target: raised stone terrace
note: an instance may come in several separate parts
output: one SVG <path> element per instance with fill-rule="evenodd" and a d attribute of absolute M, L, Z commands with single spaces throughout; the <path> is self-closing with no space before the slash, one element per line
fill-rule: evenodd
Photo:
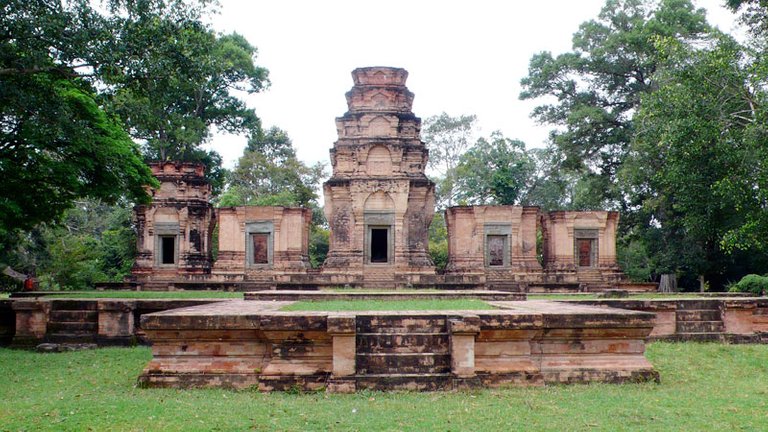
<path fill-rule="evenodd" d="M 492 302 L 498 309 L 474 311 L 322 312 L 283 312 L 278 310 L 289 302 L 235 300 L 150 314 L 142 317 L 141 326 L 152 343 L 153 358 L 142 373 L 139 383 L 153 387 L 257 387 L 262 391 L 299 389 L 347 392 L 363 389 L 396 390 L 445 390 L 463 388 L 598 382 L 616 383 L 658 380 L 658 374 L 644 356 L 645 340 L 653 329 L 654 316 L 650 313 L 541 301 L 506 301 Z"/>

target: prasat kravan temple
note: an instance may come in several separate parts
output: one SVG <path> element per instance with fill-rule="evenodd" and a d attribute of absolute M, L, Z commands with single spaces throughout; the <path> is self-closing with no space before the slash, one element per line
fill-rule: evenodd
<path fill-rule="evenodd" d="M 198 164 L 167 162 L 150 165 L 161 186 L 151 190 L 152 204 L 135 208 L 135 218 L 138 229 L 138 256 L 133 270 L 133 283 L 144 289 L 172 289 L 212 287 L 240 290 L 265 289 L 315 289 L 320 287 L 486 289 L 513 291 L 592 291 L 618 287 L 640 291 L 654 286 L 628 283 L 617 264 L 615 244 L 619 214 L 613 211 L 566 211 L 542 212 L 536 207 L 506 206 L 459 206 L 444 211 L 448 234 L 448 263 L 445 271 L 437 272 L 428 252 L 428 233 L 435 206 L 435 185 L 425 174 L 429 150 L 420 138 L 421 120 L 412 113 L 413 94 L 405 85 L 408 73 L 400 68 L 372 67 L 353 70 L 354 87 L 346 94 L 348 112 L 336 119 L 338 139 L 330 150 L 332 176 L 324 184 L 324 210 L 330 230 L 330 250 L 321 269 L 311 269 L 308 257 L 311 210 L 302 208 L 268 207 L 243 207 L 215 208 L 210 204 L 211 188 L 204 178 L 204 167 Z M 217 257 L 213 258 L 214 229 L 218 226 Z M 541 263 L 537 255 L 537 236 L 541 237 Z"/>

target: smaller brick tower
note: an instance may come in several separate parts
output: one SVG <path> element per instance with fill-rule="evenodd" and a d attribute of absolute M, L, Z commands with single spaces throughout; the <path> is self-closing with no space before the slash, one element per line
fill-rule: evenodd
<path fill-rule="evenodd" d="M 204 165 L 200 164 L 173 162 L 150 163 L 153 174 L 161 184 L 159 189 L 151 189 L 152 204 L 137 206 L 134 211 L 137 228 L 137 257 L 131 273 L 141 283 L 182 281 L 195 280 L 198 276 L 210 275 L 212 259 L 211 254 L 211 241 L 214 224 L 214 211 L 210 202 L 211 186 L 204 177 Z"/>

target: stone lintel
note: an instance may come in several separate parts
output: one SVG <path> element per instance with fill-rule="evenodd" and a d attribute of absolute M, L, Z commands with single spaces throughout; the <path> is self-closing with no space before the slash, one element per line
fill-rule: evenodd
<path fill-rule="evenodd" d="M 132 312 L 136 307 L 136 301 L 128 300 L 99 300 L 97 304 L 97 308 L 99 312 L 108 312 L 112 311 L 119 312 Z"/>
<path fill-rule="evenodd" d="M 356 321 L 356 317 L 353 315 L 330 315 L 327 319 L 327 329 L 328 333 L 335 336 L 338 335 L 355 335 Z"/>
<path fill-rule="evenodd" d="M 453 335 L 477 335 L 480 331 L 481 320 L 479 316 L 475 315 L 465 315 L 458 317 L 450 318 L 448 322 L 449 326 L 449 332 Z"/>

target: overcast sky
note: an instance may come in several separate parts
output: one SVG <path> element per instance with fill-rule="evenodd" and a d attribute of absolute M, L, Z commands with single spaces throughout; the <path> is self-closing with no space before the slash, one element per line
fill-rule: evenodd
<path fill-rule="evenodd" d="M 423 0 L 353 1 L 221 0 L 221 13 L 212 19 L 215 28 L 224 33 L 237 32 L 259 49 L 257 64 L 270 70 L 271 88 L 247 98 L 248 104 L 255 108 L 265 127 L 277 126 L 287 131 L 301 160 L 310 163 L 328 161 L 328 151 L 337 138 L 334 120 L 348 110 L 344 95 L 352 86 L 351 71 L 357 67 L 390 66 L 405 68 L 409 73 L 407 85 L 415 94 L 414 113 L 423 119 L 444 111 L 451 115 L 477 114 L 483 136 L 500 129 L 506 137 L 523 140 L 529 148 L 543 146 L 550 127 L 538 125 L 528 117 L 536 102 L 518 100 L 521 78 L 525 77 L 531 56 L 541 51 L 560 53 L 570 50 L 572 35 L 581 23 L 597 16 L 605 0 L 466 1 L 460 2 Z M 245 138 L 216 135 L 209 146 L 223 155 L 225 167 L 231 167 L 242 154 Z M 697 0 L 695 4 L 706 9 L 709 21 L 728 33 L 734 28 L 734 16 L 721 6 L 724 0 Z"/>

